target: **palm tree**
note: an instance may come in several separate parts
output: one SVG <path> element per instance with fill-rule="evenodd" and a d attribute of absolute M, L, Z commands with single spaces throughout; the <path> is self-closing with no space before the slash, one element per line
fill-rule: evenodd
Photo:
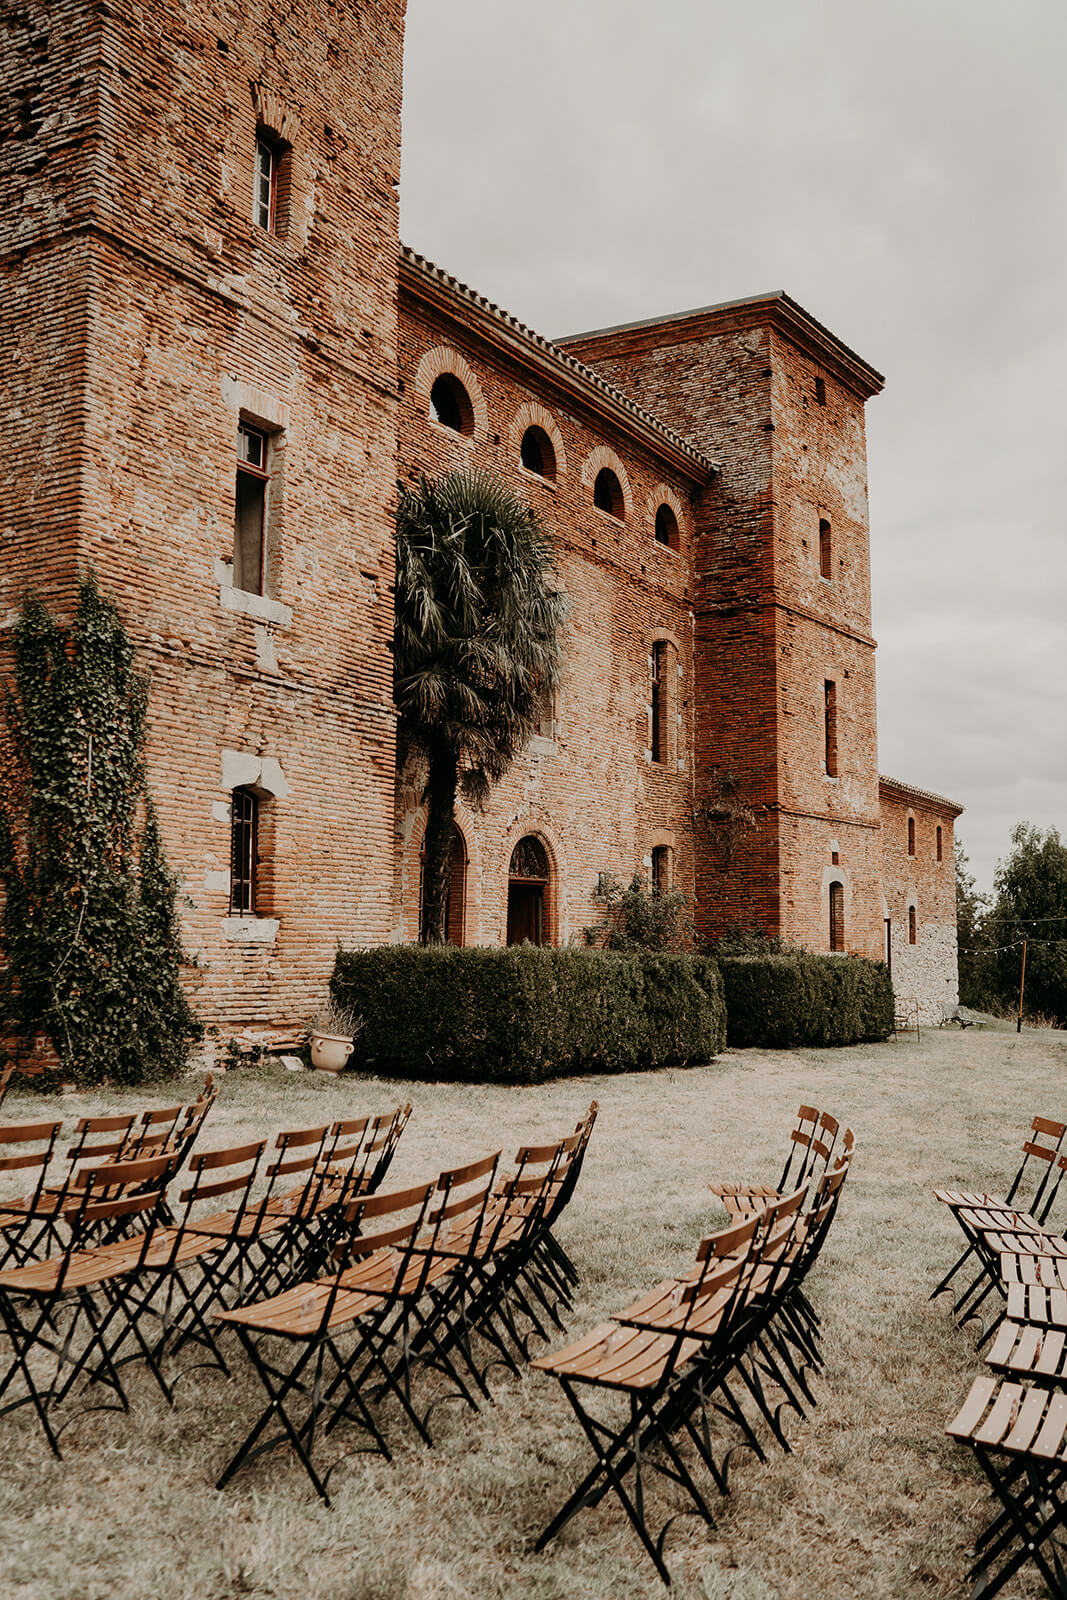
<path fill-rule="evenodd" d="M 507 487 L 482 471 L 455 471 L 432 481 L 421 477 L 416 490 L 402 489 L 397 513 L 397 563 L 394 645 L 394 686 L 402 743 L 421 750 L 428 763 L 424 877 L 424 940 L 444 943 L 449 870 L 457 789 L 479 809 L 535 729 L 545 698 L 559 681 L 561 626 L 565 612 L 546 538 L 538 519 Z"/>

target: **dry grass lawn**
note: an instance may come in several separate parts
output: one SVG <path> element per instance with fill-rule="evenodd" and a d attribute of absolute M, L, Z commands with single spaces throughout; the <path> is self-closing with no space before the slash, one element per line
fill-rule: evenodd
<path fill-rule="evenodd" d="M 416 1105 L 389 1182 L 413 1181 L 477 1153 L 567 1131 L 594 1095 L 602 1108 L 579 1189 L 559 1232 L 584 1276 L 572 1326 L 576 1334 L 691 1258 L 698 1237 L 721 1220 L 706 1182 L 746 1176 L 773 1182 L 797 1104 L 809 1099 L 847 1119 L 858 1135 L 853 1175 L 809 1292 L 824 1317 L 826 1365 L 811 1418 L 789 1422 L 793 1454 L 771 1453 L 767 1467 L 741 1455 L 715 1530 L 685 1516 L 668 1535 L 667 1556 L 679 1600 L 807 1600 L 812 1597 L 964 1596 L 968 1546 L 985 1519 L 988 1498 L 971 1460 L 942 1434 L 980 1365 L 969 1338 L 951 1328 L 944 1299 L 930 1306 L 927 1294 L 959 1248 L 956 1226 L 930 1196 L 935 1184 L 1000 1185 L 1014 1169 L 1024 1125 L 1034 1113 L 1067 1114 L 1067 1034 L 970 1031 L 840 1050 L 729 1053 L 702 1069 L 514 1088 L 407 1084 L 262 1070 L 228 1074 L 202 1140 L 205 1148 L 247 1134 L 385 1108 L 408 1094 Z M 264 1456 L 220 1495 L 212 1484 L 238 1443 L 257 1392 L 249 1377 L 193 1373 L 180 1382 L 175 1410 L 131 1367 L 132 1415 L 87 1415 L 66 1432 L 64 1461 L 55 1462 L 25 1411 L 0 1421 L 0 1594 L 7 1600 L 482 1600 L 631 1600 L 664 1592 L 614 1501 L 580 1513 L 545 1554 L 533 1552 L 534 1539 L 587 1465 L 585 1444 L 554 1380 L 534 1374 L 495 1385 L 496 1403 L 477 1416 L 454 1405 L 437 1409 L 432 1451 L 394 1422 L 395 1461 L 355 1455 L 333 1474 L 333 1508 L 324 1509 L 286 1450 Z M 120 1096 L 65 1097 L 55 1105 L 67 1119 L 116 1103 Z M 4 1104 L 8 1119 L 41 1114 L 41 1101 L 19 1094 Z M 1040 1594 L 1040 1585 L 1020 1574 L 1004 1598 Z"/>

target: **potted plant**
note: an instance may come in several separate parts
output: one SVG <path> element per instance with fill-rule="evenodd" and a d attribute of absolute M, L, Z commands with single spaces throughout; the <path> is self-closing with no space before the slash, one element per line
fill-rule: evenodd
<path fill-rule="evenodd" d="M 362 1018 L 349 1008 L 339 1005 L 331 999 L 314 1015 L 309 1024 L 311 1058 L 313 1069 L 337 1073 L 345 1067 L 353 1051 L 355 1038 L 362 1027 Z"/>

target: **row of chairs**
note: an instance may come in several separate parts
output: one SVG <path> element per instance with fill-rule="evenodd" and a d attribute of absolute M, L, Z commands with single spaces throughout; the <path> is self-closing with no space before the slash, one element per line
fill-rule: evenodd
<path fill-rule="evenodd" d="M 0 1377 L 0 1414 L 31 1405 L 54 1454 L 60 1455 L 56 1412 L 83 1377 L 90 1397 L 110 1390 L 105 1406 L 129 1409 L 119 1369 L 130 1358 L 144 1361 L 168 1403 L 174 1398 L 162 1364 L 192 1339 L 223 1372 L 229 1372 L 211 1321 L 218 1308 L 269 1290 L 326 1260 L 348 1197 L 374 1188 L 384 1176 L 410 1112 L 410 1104 L 388 1114 L 280 1133 L 269 1148 L 265 1139 L 189 1156 L 189 1127 L 154 1150 L 150 1133 L 130 1157 L 124 1144 L 112 1157 L 77 1166 L 65 1187 L 39 1182 L 23 1207 L 23 1241 L 16 1253 L 17 1264 L 0 1270 L 0 1323 L 7 1337 L 8 1359 Z M 184 1176 L 174 1180 L 188 1154 Z"/>
<path fill-rule="evenodd" d="M 1035 1116 L 1024 1140 L 1022 1161 L 1006 1194 L 938 1189 L 934 1194 L 955 1216 L 965 1237 L 965 1249 L 932 1294 L 951 1293 L 957 1323 L 984 1319 L 983 1308 L 992 1297 L 994 1310 L 978 1341 L 989 1370 L 975 1379 L 960 1412 L 948 1425 L 948 1435 L 971 1448 L 1001 1508 L 978 1539 L 970 1575 L 973 1600 L 995 1595 L 1029 1559 L 1034 1563 L 1054 1595 L 1067 1597 L 1067 1576 L 1057 1543 L 1067 1521 L 1067 1410 L 1065 1345 L 1067 1336 L 1067 1239 L 1050 1231 L 1048 1220 L 1067 1166 L 1067 1124 Z"/>
<path fill-rule="evenodd" d="M 780 1188 L 799 1171 L 799 1181 L 786 1193 L 747 1184 L 711 1187 L 729 1205 L 734 1221 L 701 1241 L 693 1267 L 682 1277 L 665 1281 L 564 1350 L 533 1360 L 533 1367 L 557 1379 L 592 1450 L 595 1463 L 539 1537 L 541 1549 L 581 1510 L 613 1491 L 664 1584 L 671 1583 L 663 1545 L 676 1513 L 654 1529 L 648 1499 L 649 1472 L 659 1473 L 683 1491 L 691 1511 L 714 1523 L 700 1468 L 720 1493 L 727 1493 L 729 1464 L 736 1448 L 749 1448 L 764 1462 L 763 1425 L 781 1449 L 789 1449 L 781 1415 L 789 1407 L 802 1416 L 814 1400 L 808 1377 L 820 1368 L 819 1319 L 802 1287 L 831 1224 L 852 1159 L 855 1138 L 829 1118 L 833 1136 L 820 1139 L 821 1114 L 802 1107 L 799 1120 L 811 1137 L 793 1137 Z M 724 1445 L 714 1436 L 726 1422 L 732 1442 Z"/>

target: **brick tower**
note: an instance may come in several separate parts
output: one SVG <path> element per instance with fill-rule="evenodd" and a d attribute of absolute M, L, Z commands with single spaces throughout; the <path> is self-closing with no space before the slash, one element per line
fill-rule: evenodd
<path fill-rule="evenodd" d="M 14 136 L 0 142 L 0 374 L 8 436 L 0 463 L 0 652 L 10 652 L 10 624 L 28 588 L 68 614 L 79 578 L 91 566 L 119 606 L 152 682 L 149 772 L 169 854 L 187 895 L 186 940 L 202 959 L 201 1009 L 225 1028 L 297 1022 L 322 993 L 335 942 L 385 939 L 390 923 L 395 742 L 390 673 L 396 420 L 397 225 L 403 0 L 311 0 L 296 10 L 281 0 L 54 1 L 8 8 L 0 70 L 0 95 L 14 111 Z"/>
<path fill-rule="evenodd" d="M 694 582 L 696 630 L 697 904 L 703 930 L 716 934 L 733 925 L 762 928 L 816 949 L 841 948 L 881 958 L 883 935 L 873 640 L 871 636 L 864 402 L 882 388 L 882 378 L 783 293 L 565 339 L 561 344 L 706 452 L 721 469 L 698 504 Z"/>

